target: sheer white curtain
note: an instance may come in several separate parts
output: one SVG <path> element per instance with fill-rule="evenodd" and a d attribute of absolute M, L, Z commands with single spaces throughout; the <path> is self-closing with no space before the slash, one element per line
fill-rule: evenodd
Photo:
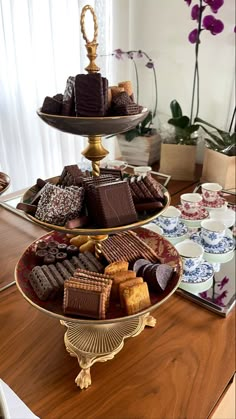
<path fill-rule="evenodd" d="M 65 164 L 73 164 L 81 161 L 81 153 L 87 141 L 81 137 L 63 133 L 48 126 L 40 120 L 35 111 L 41 106 L 45 97 L 64 92 L 66 81 L 68 76 L 84 72 L 84 68 L 88 63 L 86 52 L 80 29 L 80 18 L 82 7 L 88 3 L 94 7 L 98 20 L 99 30 L 98 34 L 99 54 L 103 54 L 111 50 L 111 2 L 107 0 L 41 0 L 0 0 L 0 57 L 1 61 L 0 70 L 0 171 L 6 172 L 12 179 L 11 191 L 32 185 L 38 177 L 45 178 L 60 174 Z M 108 77 L 106 63 L 102 63 L 101 70 L 103 74 Z M 110 149 L 112 156 L 112 142 Z"/>

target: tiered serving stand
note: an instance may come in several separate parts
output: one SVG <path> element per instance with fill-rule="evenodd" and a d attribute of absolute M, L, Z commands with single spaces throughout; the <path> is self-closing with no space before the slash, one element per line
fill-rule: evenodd
<path fill-rule="evenodd" d="M 27 214 L 31 220 L 53 231 L 42 237 L 46 240 L 53 238 L 59 241 L 64 241 L 67 233 L 89 235 L 96 243 L 96 256 L 100 257 L 102 241 L 107 239 L 108 235 L 121 231 L 135 228 L 138 235 L 156 251 L 163 262 L 172 264 L 176 269 L 170 285 L 160 296 L 151 295 L 151 306 L 147 309 L 133 315 L 127 316 L 113 310 L 105 320 L 93 320 L 78 318 L 71 316 L 64 316 L 62 309 L 62 302 L 43 302 L 37 299 L 28 283 L 28 273 L 32 269 L 30 255 L 37 242 L 32 243 L 21 257 L 15 269 L 15 276 L 17 285 L 24 298 L 36 308 L 48 315 L 58 318 L 62 325 L 66 326 L 67 330 L 64 337 L 65 347 L 72 357 L 77 357 L 81 370 L 74 382 L 82 389 L 88 387 L 91 383 L 90 367 L 96 362 L 103 362 L 113 358 L 122 348 L 126 338 L 136 336 L 143 331 L 145 326 L 155 327 L 156 320 L 149 313 L 166 301 L 176 290 L 181 280 L 182 270 L 182 264 L 178 253 L 172 244 L 157 234 L 140 227 L 154 219 L 166 209 L 171 201 L 168 191 L 163 187 L 166 203 L 163 210 L 150 216 L 141 218 L 137 223 L 108 229 L 86 228 L 67 229 L 63 227 L 42 222 Z M 87 118 L 79 117 L 69 117 L 45 114 L 38 110 L 37 114 L 44 122 L 61 131 L 87 137 L 88 145 L 82 154 L 92 162 L 92 176 L 99 176 L 100 170 L 100 162 L 109 152 L 102 146 L 102 137 L 112 134 L 121 133 L 133 128 L 144 119 L 148 111 L 144 109 L 140 114 L 129 116 Z M 93 73 L 100 70 L 95 63 L 97 45 L 97 34 L 98 30 L 96 17 L 92 8 L 88 5 L 83 8 L 81 15 L 81 31 L 86 42 L 87 54 L 90 62 L 86 70 Z M 91 42 L 87 38 L 84 25 L 86 11 L 92 12 L 94 24 L 94 37 Z M 27 202 L 34 193 L 36 187 L 31 187 L 23 197 L 23 202 Z M 58 177 L 49 180 L 56 184 Z"/>

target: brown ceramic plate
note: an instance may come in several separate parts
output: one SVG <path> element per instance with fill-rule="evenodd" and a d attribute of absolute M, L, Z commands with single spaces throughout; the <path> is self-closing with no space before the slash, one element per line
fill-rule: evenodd
<path fill-rule="evenodd" d="M 82 136 L 89 136 L 93 135 L 102 136 L 107 136 L 112 134 L 116 134 L 124 132 L 134 128 L 138 124 L 147 116 L 148 112 L 147 108 L 143 108 L 142 112 L 136 115 L 103 117 L 72 117 L 42 113 L 41 108 L 37 110 L 38 116 L 46 123 L 51 126 L 61 131 Z"/>
<path fill-rule="evenodd" d="M 153 220 L 158 216 L 162 214 L 168 207 L 170 203 L 170 197 L 169 193 L 166 188 L 162 185 L 160 185 L 164 194 L 165 198 L 165 205 L 161 210 L 152 212 L 153 213 L 143 215 L 139 215 L 139 218 L 137 222 L 127 225 L 115 227 L 107 228 L 97 228 L 93 225 L 87 226 L 82 228 L 78 228 L 70 229 L 65 227 L 52 224 L 42 221 L 38 220 L 36 217 L 26 213 L 26 216 L 36 223 L 51 230 L 55 230 L 60 232 L 67 233 L 89 235 L 99 235 L 110 234 L 116 232 L 122 231 L 139 227 Z M 23 203 L 30 203 L 32 198 L 38 191 L 37 185 L 34 185 L 28 190 L 24 193 L 22 200 Z M 57 176 L 46 180 L 53 184 L 57 184 L 60 176 Z"/>
<path fill-rule="evenodd" d="M 9 188 L 10 184 L 10 177 L 6 174 L 2 172 L 0 172 L 0 195 L 1 195 Z"/>
<path fill-rule="evenodd" d="M 175 292 L 181 280 L 182 270 L 182 264 L 181 259 L 177 251 L 173 245 L 163 237 L 149 230 L 140 228 L 136 230 L 141 239 L 145 241 L 157 254 L 163 263 L 168 263 L 175 267 L 176 270 L 167 287 L 161 294 L 150 293 L 151 303 L 150 307 L 136 314 L 128 316 L 124 313 L 120 307 L 111 303 L 105 320 L 90 320 L 73 316 L 64 316 L 62 308 L 62 296 L 55 300 L 42 301 L 38 299 L 31 286 L 28 280 L 29 274 L 31 270 L 36 264 L 34 253 L 35 248 L 39 240 L 55 240 L 59 242 L 67 242 L 66 235 L 56 232 L 51 232 L 34 241 L 25 251 L 20 258 L 15 269 L 15 278 L 19 290 L 25 299 L 36 308 L 48 315 L 52 316 L 65 321 L 71 321 L 79 323 L 87 323 L 106 324 L 128 320 L 146 313 L 150 312 L 162 304 Z"/>

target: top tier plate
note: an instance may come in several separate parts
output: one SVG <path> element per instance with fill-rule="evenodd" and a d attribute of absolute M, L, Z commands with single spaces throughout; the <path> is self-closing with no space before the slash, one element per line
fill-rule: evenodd
<path fill-rule="evenodd" d="M 163 208 L 158 212 L 157 211 L 150 213 L 152 214 L 139 215 L 137 222 L 127 225 L 120 226 L 116 227 L 104 228 L 97 228 L 93 225 L 89 225 L 88 227 L 69 229 L 64 226 L 60 226 L 42 221 L 31 215 L 26 213 L 26 216 L 36 223 L 51 230 L 54 230 L 65 233 L 69 233 L 87 235 L 98 235 L 109 234 L 134 228 L 139 227 L 153 220 L 166 210 L 170 203 L 170 197 L 169 193 L 165 187 L 161 185 L 162 190 L 164 194 L 165 200 L 165 204 Z M 38 190 L 36 184 L 29 189 L 24 193 L 22 200 L 23 203 L 29 203 Z M 60 176 L 57 176 L 46 180 L 53 184 L 57 184 Z"/>
<path fill-rule="evenodd" d="M 143 108 L 142 112 L 135 115 L 121 116 L 99 117 L 73 117 L 57 115 L 42 113 L 40 108 L 37 112 L 38 116 L 46 123 L 51 126 L 61 131 L 72 134 L 83 136 L 91 136 L 95 135 L 104 137 L 109 135 L 121 133 L 133 129 L 137 125 L 147 116 L 148 112 L 148 108 Z"/>

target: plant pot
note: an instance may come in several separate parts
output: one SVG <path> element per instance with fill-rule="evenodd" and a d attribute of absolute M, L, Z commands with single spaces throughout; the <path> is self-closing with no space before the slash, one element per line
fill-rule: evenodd
<path fill-rule="evenodd" d="M 214 182 L 218 183 L 225 189 L 232 189 L 236 187 L 236 181 L 235 177 L 236 175 L 235 170 L 236 160 L 236 156 L 228 156 L 226 155 L 208 148 L 205 148 L 204 153 L 203 168 L 202 173 L 201 182 Z"/>
<path fill-rule="evenodd" d="M 194 180 L 195 178 L 196 159 L 197 147 L 196 145 L 188 145 L 172 144 L 162 143 L 161 146 L 160 161 L 160 165 L 159 172 L 171 175 L 172 179 L 177 180 Z"/>
<path fill-rule="evenodd" d="M 118 143 L 120 150 L 121 155 L 123 160 L 132 165 L 151 165 L 159 160 L 160 156 L 160 151 L 161 139 L 160 135 L 156 133 L 150 136 L 140 136 L 136 137 L 130 142 L 125 139 L 125 135 L 117 135 Z"/>

